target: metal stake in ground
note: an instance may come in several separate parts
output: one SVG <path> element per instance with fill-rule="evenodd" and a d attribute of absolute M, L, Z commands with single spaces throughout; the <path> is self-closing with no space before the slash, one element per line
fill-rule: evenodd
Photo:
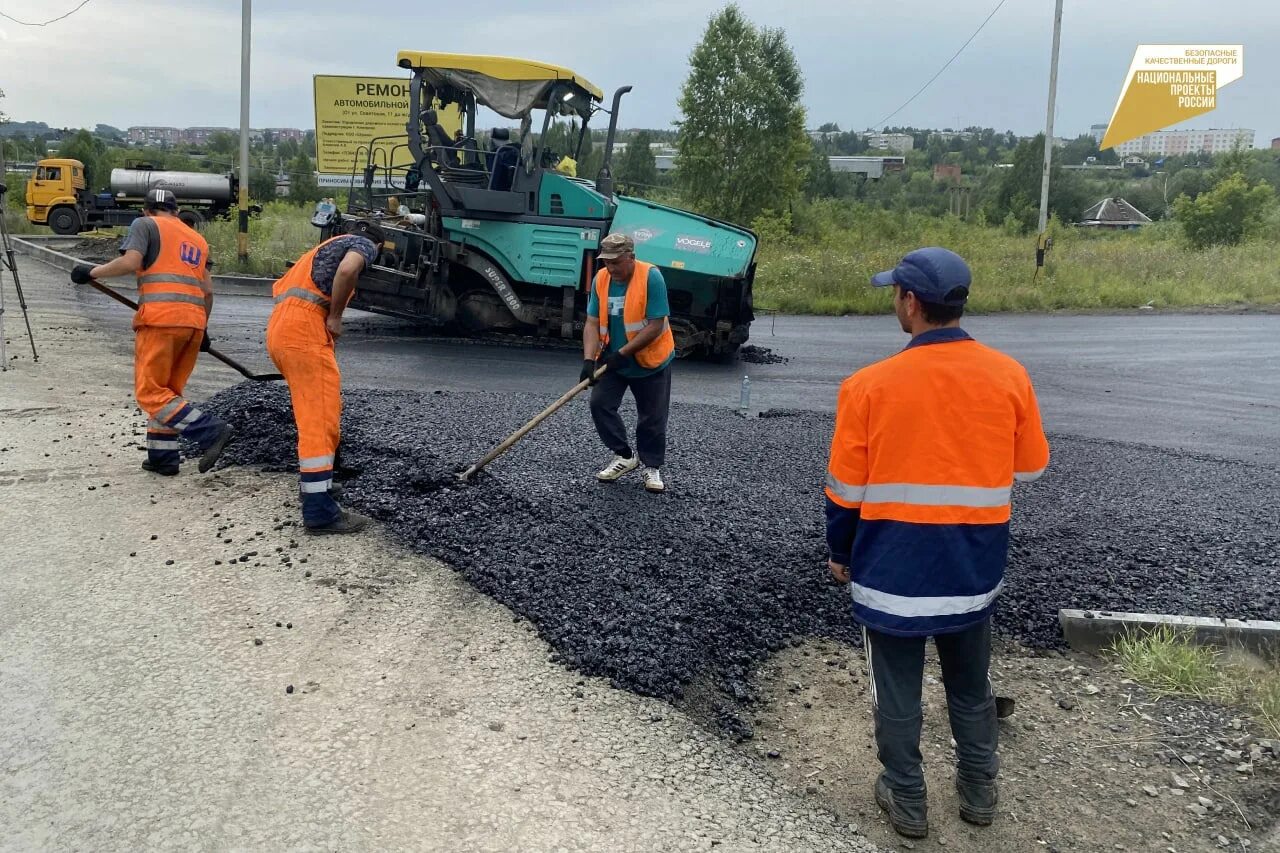
<path fill-rule="evenodd" d="M 15 256 L 4 216 L 6 185 L 0 182 L 0 250 L 3 254 L 0 258 L 0 267 L 5 267 L 10 271 L 26 327 L 32 350 L 34 362 L 38 362 L 38 356 L 32 332 L 27 308 L 17 269 Z M 3 321 L 5 311 L 3 297 L 3 281 L 0 279 L 0 370 L 7 370 L 7 356 L 5 350 Z M 4 174 L 4 159 L 0 152 L 0 177 Z M 0 268 L 0 276 L 4 272 Z"/>
<path fill-rule="evenodd" d="M 232 368 L 247 378 L 254 381 L 276 381 L 285 378 L 279 373 L 253 374 L 248 368 L 226 355 L 210 347 L 203 351 Z M 90 280 L 89 284 L 95 288 L 134 310 L 138 310 L 138 304 L 134 301 L 96 280 Z"/>
<path fill-rule="evenodd" d="M 466 481 L 513 446 L 531 430 L 591 384 L 591 380 L 582 380 L 553 403 L 491 450 L 480 460 L 465 471 L 457 476 L 458 481 Z M 607 367 L 602 366 L 596 370 L 593 379 L 597 380 L 606 373 Z"/>

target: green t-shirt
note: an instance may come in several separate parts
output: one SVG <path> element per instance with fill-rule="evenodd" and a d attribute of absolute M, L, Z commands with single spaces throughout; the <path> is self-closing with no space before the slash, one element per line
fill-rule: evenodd
<path fill-rule="evenodd" d="M 609 286 L 609 341 L 606 354 L 617 352 L 627 342 L 623 312 L 627 283 L 611 279 Z M 646 320 L 659 319 L 669 316 L 670 312 L 666 284 L 658 267 L 652 266 L 647 277 L 647 293 Z M 619 372 L 622 376 L 630 378 L 642 378 L 653 374 L 667 367 L 674 358 L 674 352 L 655 368 L 642 368 L 632 360 L 630 365 Z M 593 318 L 599 317 L 599 306 L 596 290 L 593 286 L 587 308 L 587 316 Z"/>

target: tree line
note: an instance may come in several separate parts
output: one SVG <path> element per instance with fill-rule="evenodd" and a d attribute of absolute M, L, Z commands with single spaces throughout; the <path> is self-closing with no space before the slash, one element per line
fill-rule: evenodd
<path fill-rule="evenodd" d="M 841 130 L 836 123 L 822 123 L 812 135 L 806 131 L 802 75 L 783 31 L 755 26 L 734 3 L 713 16 L 691 55 L 689 72 L 680 95 L 674 184 L 684 202 L 704 213 L 748 225 L 764 218 L 766 225 L 793 221 L 797 208 L 820 199 L 835 199 L 876 207 L 948 215 L 956 193 L 963 193 L 975 219 L 1024 235 L 1037 227 L 1045 137 L 1019 140 L 1012 132 L 970 126 L 961 132 L 887 126 L 883 131 L 910 134 L 914 146 L 904 154 L 904 168 L 878 179 L 831 171 L 828 156 L 870 154 L 867 135 Z M 1177 219 L 1193 246 L 1238 242 L 1266 226 L 1276 206 L 1280 177 L 1280 152 L 1247 150 L 1219 156 L 1199 155 L 1165 158 L 1154 173 L 1150 164 L 1097 173 L 1064 169 L 1064 165 L 1115 165 L 1119 159 L 1113 150 L 1100 151 L 1093 136 L 1084 135 L 1055 148 L 1050 175 L 1049 213 L 1063 223 L 1077 223 L 1088 208 L 1105 197 L 1122 196 L 1153 219 Z M 959 166 L 964 178 L 934 180 L 937 166 Z"/>

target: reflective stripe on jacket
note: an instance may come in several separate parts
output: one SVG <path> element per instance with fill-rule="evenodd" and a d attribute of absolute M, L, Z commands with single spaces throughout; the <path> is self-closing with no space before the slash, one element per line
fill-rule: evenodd
<path fill-rule="evenodd" d="M 322 242 L 301 256 L 273 286 L 273 296 L 276 306 L 287 300 L 303 304 L 322 314 L 327 316 L 331 300 L 313 281 L 312 274 L 314 261 L 318 252 L 329 243 L 348 235 L 338 235 Z"/>
<path fill-rule="evenodd" d="M 1044 471 L 1050 457 L 1034 391 L 1025 369 L 1016 360 L 973 340 L 959 328 L 943 328 L 919 335 L 900 353 L 857 372 L 841 385 L 826 482 L 826 495 L 834 504 L 859 514 L 849 561 L 854 618 L 875 630 L 906 637 L 961 631 L 988 616 L 1000 591 L 1007 557 L 1012 482 L 1035 479 Z"/>
<path fill-rule="evenodd" d="M 157 216 L 152 219 L 156 226 L 159 239 L 159 249 L 153 264 L 138 270 L 136 275 L 139 308 L 134 317 L 133 328 L 144 326 L 193 328 L 204 330 L 207 325 L 206 300 L 202 285 L 208 260 L 208 245 L 204 238 L 175 217 Z"/>
<path fill-rule="evenodd" d="M 627 342 L 631 341 L 647 324 L 648 275 L 653 265 L 637 260 L 626 291 L 623 310 L 623 320 Z M 675 348 L 669 318 L 662 318 L 663 331 L 654 341 L 634 353 L 635 362 L 643 368 L 657 368 L 671 356 Z M 596 275 L 594 283 L 599 310 L 598 316 L 600 341 L 606 348 L 609 340 L 609 293 L 610 275 L 607 269 L 602 268 Z"/>

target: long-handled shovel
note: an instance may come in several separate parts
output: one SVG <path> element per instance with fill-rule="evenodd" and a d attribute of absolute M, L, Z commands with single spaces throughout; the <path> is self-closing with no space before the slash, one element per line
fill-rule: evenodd
<path fill-rule="evenodd" d="M 484 457 L 457 476 L 458 481 L 464 482 L 507 451 L 535 427 L 585 389 L 591 384 L 591 380 L 582 380 L 549 406 L 489 451 Z M 600 366 L 594 374 L 593 379 L 598 380 L 607 370 L 607 366 Z"/>
<path fill-rule="evenodd" d="M 285 378 L 279 373 L 253 374 L 248 368 L 222 353 L 211 347 L 203 351 L 227 365 L 249 379 L 255 381 L 276 381 Z M 138 310 L 139 304 L 93 278 L 88 284 L 134 310 Z"/>

